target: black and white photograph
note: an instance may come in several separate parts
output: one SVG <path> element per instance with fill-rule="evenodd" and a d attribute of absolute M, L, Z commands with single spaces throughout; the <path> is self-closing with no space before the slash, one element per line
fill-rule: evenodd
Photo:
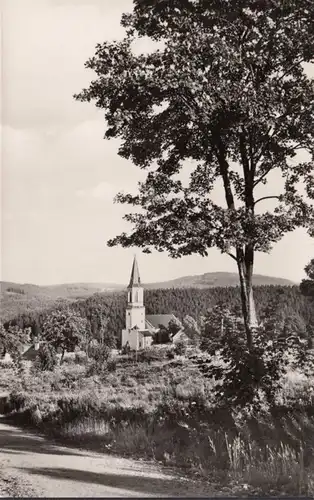
<path fill-rule="evenodd" d="M 0 497 L 154 498 L 314 498 L 314 0 L 1 0 L 1 139 L 0 410 Z"/>

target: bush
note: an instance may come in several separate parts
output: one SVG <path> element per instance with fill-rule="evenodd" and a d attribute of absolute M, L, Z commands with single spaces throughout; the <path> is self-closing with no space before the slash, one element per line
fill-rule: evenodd
<path fill-rule="evenodd" d="M 115 372 L 117 368 L 117 360 L 113 358 L 112 358 L 107 361 L 107 368 L 109 372 Z"/>
<path fill-rule="evenodd" d="M 77 352 L 75 353 L 75 357 L 74 359 L 76 364 L 85 364 L 87 359 L 86 354 L 86 353 L 81 352 Z"/>
<path fill-rule="evenodd" d="M 96 363 L 100 365 L 106 363 L 109 358 L 111 354 L 111 349 L 106 345 L 97 345 L 95 346 L 91 346 L 89 351 L 89 355 Z"/>
<path fill-rule="evenodd" d="M 121 354 L 124 355 L 128 355 L 130 353 L 131 349 L 129 344 L 128 342 L 123 346 L 122 346 L 121 350 Z"/>
<path fill-rule="evenodd" d="M 53 371 L 58 363 L 55 349 L 49 344 L 42 344 L 39 348 L 37 355 L 35 359 L 34 366 L 35 370 L 42 371 Z"/>
<path fill-rule="evenodd" d="M 175 345 L 175 346 L 174 350 L 176 355 L 185 355 L 187 350 L 187 346 L 185 342 L 180 340 Z"/>
<path fill-rule="evenodd" d="M 170 348 L 168 350 L 167 348 L 166 355 L 167 359 L 171 360 L 174 359 L 175 356 L 174 349 Z"/>
<path fill-rule="evenodd" d="M 278 392 L 282 390 L 283 377 L 287 371 L 287 367 L 305 366 L 307 364 L 313 371 L 314 362 L 307 347 L 307 342 L 295 335 L 287 338 L 279 335 L 281 331 L 275 319 L 270 317 L 263 325 L 255 329 L 253 347 L 249 349 L 246 340 L 243 323 L 235 316 L 226 310 L 224 316 L 224 327 L 222 332 L 221 322 L 217 322 L 217 331 L 210 345 L 202 345 L 209 355 L 206 359 L 195 360 L 197 365 L 205 376 L 216 380 L 214 391 L 216 403 L 218 405 L 231 407 L 235 410 L 241 408 L 252 414 L 262 410 L 267 411 L 275 406 Z"/>

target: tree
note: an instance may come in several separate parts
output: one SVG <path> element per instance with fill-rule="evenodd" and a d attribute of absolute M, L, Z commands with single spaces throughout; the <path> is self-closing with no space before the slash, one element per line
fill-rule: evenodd
<path fill-rule="evenodd" d="M 57 357 L 56 352 L 53 346 L 48 344 L 44 344 L 40 345 L 34 364 L 34 369 L 40 371 L 53 371 L 57 364 Z"/>
<path fill-rule="evenodd" d="M 180 355 L 185 355 L 187 350 L 187 344 L 183 340 L 179 340 L 175 345 L 174 350 L 175 354 Z"/>
<path fill-rule="evenodd" d="M 182 323 L 175 317 L 174 317 L 169 321 L 167 326 L 161 324 L 159 325 L 159 329 L 156 335 L 155 340 L 156 338 L 156 343 L 161 344 L 170 342 L 174 335 L 179 332 L 182 328 Z"/>
<path fill-rule="evenodd" d="M 106 346 L 111 349 L 115 348 L 117 344 L 117 341 L 112 331 L 109 326 L 108 319 L 104 317 L 102 317 L 100 323 L 100 327 L 97 333 L 97 337 L 99 338 L 102 345 Z"/>
<path fill-rule="evenodd" d="M 87 326 L 87 321 L 81 317 L 78 313 L 68 308 L 61 308 L 51 312 L 46 318 L 42 330 L 44 339 L 57 350 L 61 350 L 61 364 L 62 362 L 66 351 L 73 351 L 84 339 L 86 342 Z"/>
<path fill-rule="evenodd" d="M 201 334 L 200 330 L 196 321 L 192 316 L 186 315 L 183 319 L 183 325 L 184 331 L 187 335 L 192 343 L 192 344 L 197 345 L 200 339 L 200 334 Z"/>
<path fill-rule="evenodd" d="M 311 297 L 314 297 L 314 259 L 311 259 L 310 263 L 305 266 L 305 271 L 308 277 L 308 279 L 303 279 L 300 285 L 300 290 L 303 295 Z"/>
<path fill-rule="evenodd" d="M 21 348 L 24 342 L 26 342 L 28 337 L 29 333 L 27 329 L 23 330 L 17 326 L 9 325 L 8 328 L 4 328 L 3 324 L 0 322 L 0 356 L 5 356 L 6 353 L 10 354 L 15 362 L 19 356 Z"/>
<path fill-rule="evenodd" d="M 194 360 L 200 370 L 205 376 L 217 380 L 213 387 L 216 404 L 235 409 L 239 407 L 245 408 L 250 413 L 258 412 L 262 409 L 268 409 L 276 405 L 276 399 L 284 381 L 283 376 L 286 372 L 288 367 L 303 369 L 304 373 L 313 373 L 314 359 L 308 349 L 308 343 L 294 332 L 288 337 L 283 330 L 285 325 L 276 323 L 277 317 L 269 318 L 269 321 L 258 327 L 258 332 L 253 348 L 249 350 L 245 340 L 245 333 L 242 322 L 232 313 L 226 311 L 223 315 L 224 321 L 223 330 L 218 320 L 212 327 L 217 330 L 211 341 L 203 342 L 202 348 L 209 356 Z"/>
<path fill-rule="evenodd" d="M 236 327 L 238 334 L 243 340 L 243 336 L 244 335 L 240 335 L 240 331 L 243 334 L 244 326 L 241 322 L 241 318 L 220 304 L 218 304 L 207 312 L 205 316 L 201 318 L 201 337 L 200 348 L 205 351 L 209 352 L 209 349 L 214 350 L 220 346 L 222 339 L 228 337 L 224 337 L 225 331 L 233 331 Z"/>
<path fill-rule="evenodd" d="M 208 249 L 215 246 L 236 261 L 240 283 L 242 308 L 248 347 L 252 346 L 252 330 L 256 322 L 252 286 L 255 251 L 267 252 L 287 232 L 304 225 L 314 234 L 313 208 L 299 188 L 303 185 L 308 196 L 313 196 L 313 118 L 314 96 L 313 80 L 305 73 L 304 63 L 314 62 L 314 13 L 311 0 L 290 0 L 286 2 L 267 0 L 234 0 L 230 6 L 230 0 L 135 0 L 133 13 L 123 15 L 121 24 L 127 30 L 123 41 L 99 44 L 93 57 L 87 61 L 86 67 L 96 72 L 97 78 L 75 98 L 81 101 L 95 101 L 97 107 L 105 110 L 106 128 L 105 139 L 120 138 L 119 154 L 148 172 L 136 195 L 119 193 L 116 201 L 139 207 L 139 212 L 125 215 L 125 219 L 133 225 L 133 230 L 109 241 L 108 245 L 137 246 L 149 253 L 154 248 L 160 251 L 167 250 L 172 257 L 194 254 L 207 255 Z M 158 43 L 158 49 L 148 53 L 135 54 L 133 41 L 145 36 Z M 218 205 L 211 196 L 216 185 L 222 185 L 225 202 L 223 206 Z M 262 210 L 268 198 L 273 198 L 274 207 Z M 297 154 L 301 150 L 307 153 L 306 161 L 300 160 Z M 282 182 L 272 182 L 277 173 Z M 264 190 L 267 182 L 274 191 Z"/>
<path fill-rule="evenodd" d="M 170 333 L 167 327 L 161 324 L 160 323 L 159 328 L 154 337 L 154 341 L 156 344 L 160 344 L 169 343 L 170 341 Z"/>
<path fill-rule="evenodd" d="M 167 329 L 169 333 L 170 338 L 177 334 L 183 327 L 182 324 L 178 319 L 174 317 L 174 318 L 171 319 L 168 324 Z"/>

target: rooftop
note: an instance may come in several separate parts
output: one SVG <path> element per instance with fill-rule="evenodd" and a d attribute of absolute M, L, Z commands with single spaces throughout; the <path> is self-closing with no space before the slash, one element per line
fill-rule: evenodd
<path fill-rule="evenodd" d="M 131 274 L 130 281 L 128 287 L 129 288 L 135 287 L 139 287 L 141 286 L 141 282 L 140 278 L 138 265 L 136 256 L 134 256 L 134 259 Z"/>

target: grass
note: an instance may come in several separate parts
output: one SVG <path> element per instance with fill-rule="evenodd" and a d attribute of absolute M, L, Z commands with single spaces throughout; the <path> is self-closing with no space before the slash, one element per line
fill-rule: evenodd
<path fill-rule="evenodd" d="M 205 379 L 188 358 L 180 356 L 168 360 L 166 351 L 137 363 L 132 357 L 125 356 L 119 357 L 112 371 L 88 376 L 89 371 L 84 364 L 75 362 L 73 357 L 53 372 L 33 373 L 30 365 L 25 366 L 24 382 L 18 381 L 12 367 L 1 367 L 1 388 L 13 389 L 5 411 L 24 425 L 35 425 L 45 432 L 65 441 L 71 441 L 83 447 L 126 455 L 148 458 L 183 469 L 187 472 L 219 485 L 220 491 L 231 484 L 232 494 L 242 493 L 271 495 L 282 493 L 289 495 L 314 495 L 314 417 L 313 394 L 310 390 L 314 381 L 295 372 L 286 375 L 282 391 L 278 396 L 278 405 L 273 414 L 260 414 L 257 419 L 249 420 L 240 414 L 234 415 L 227 409 L 216 409 L 213 394 L 213 381 Z"/>

